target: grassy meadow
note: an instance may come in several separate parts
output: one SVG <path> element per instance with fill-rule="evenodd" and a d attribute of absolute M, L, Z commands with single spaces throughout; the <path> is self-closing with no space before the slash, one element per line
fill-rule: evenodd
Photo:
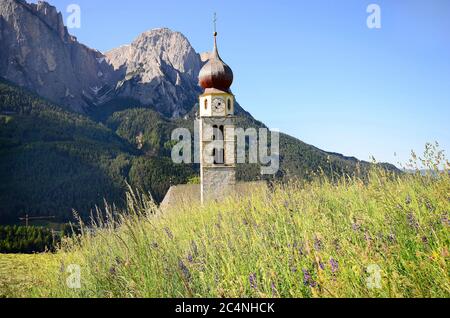
<path fill-rule="evenodd" d="M 246 198 L 231 198 L 222 203 L 199 206 L 185 206 L 163 214 L 148 197 L 129 192 L 126 213 L 110 206 L 106 207 L 106 216 L 93 227 L 84 227 L 82 235 L 65 240 L 57 253 L 26 256 L 18 255 L 0 255 L 0 296 L 7 297 L 450 297 L 449 258 L 450 177 L 448 163 L 434 147 L 428 145 L 424 160 L 413 158 L 433 171 L 425 175 L 420 173 L 396 175 L 374 168 L 366 179 L 344 176 L 332 178 L 319 175 L 311 182 L 292 181 L 274 184 L 268 191 L 261 190 Z M 70 264 L 78 264 L 81 270 L 81 289 L 67 288 Z"/>

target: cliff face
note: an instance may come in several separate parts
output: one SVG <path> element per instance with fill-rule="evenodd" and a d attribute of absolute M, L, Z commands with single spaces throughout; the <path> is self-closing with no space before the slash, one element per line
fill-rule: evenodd
<path fill-rule="evenodd" d="M 52 6 L 45 2 L 39 2 L 35 4 L 29 4 L 21 0 L 0 0 L 0 76 L 29 89 L 46 98 L 79 112 L 83 112 L 92 104 L 99 104 L 107 98 L 118 79 L 112 66 L 105 62 L 104 55 L 77 42 L 76 38 L 72 37 L 64 25 L 62 15 Z"/>
<path fill-rule="evenodd" d="M 0 76 L 58 104 L 80 113 L 89 113 L 90 108 L 95 107 L 98 111 L 102 111 L 103 104 L 116 97 L 131 98 L 138 101 L 142 106 L 151 107 L 167 117 L 172 118 L 183 116 L 191 112 L 202 91 L 198 84 L 198 75 L 201 68 L 208 58 L 208 53 L 198 54 L 183 34 L 165 28 L 150 30 L 139 35 L 133 43 L 112 50 L 104 54 L 79 43 L 76 38 L 70 35 L 64 24 L 62 16 L 54 6 L 40 0 L 37 4 L 30 4 L 23 0 L 0 0 Z M 237 112 L 247 114 L 238 104 Z"/>
<path fill-rule="evenodd" d="M 198 84 L 198 74 L 202 65 L 200 55 L 196 53 L 188 41 L 181 33 L 162 28 L 153 30 L 143 33 L 131 44 L 118 48 L 106 53 L 108 60 L 121 75 L 122 80 L 117 83 L 116 92 L 118 96 L 129 97 L 139 100 L 142 104 L 152 106 L 160 112 L 169 117 L 177 117 L 188 112 L 196 102 L 201 90 Z"/>

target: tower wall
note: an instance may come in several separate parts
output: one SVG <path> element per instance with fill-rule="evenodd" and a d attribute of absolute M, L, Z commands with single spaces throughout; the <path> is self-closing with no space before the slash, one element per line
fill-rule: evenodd
<path fill-rule="evenodd" d="M 236 162 L 235 147 L 235 131 L 234 116 L 229 114 L 224 113 L 224 115 L 200 116 L 200 137 L 201 193 L 202 202 L 221 200 L 230 194 L 234 192 L 236 181 L 236 175 L 235 166 Z M 220 143 L 224 149 L 224 162 L 221 164 L 214 163 L 213 150 L 214 149 L 213 126 L 223 127 L 224 134 L 223 139 Z M 226 94 L 227 98 L 233 99 L 232 94 Z M 201 102 L 208 96 L 201 96 Z"/>
<path fill-rule="evenodd" d="M 221 167 L 203 167 L 201 173 L 201 196 L 202 202 L 205 202 L 224 199 L 227 196 L 234 192 L 234 187 L 236 183 L 236 175 L 235 168 L 230 166 L 225 166 Z"/>

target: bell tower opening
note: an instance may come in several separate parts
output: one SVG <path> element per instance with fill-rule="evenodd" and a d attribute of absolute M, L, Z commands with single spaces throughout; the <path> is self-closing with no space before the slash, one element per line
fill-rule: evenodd
<path fill-rule="evenodd" d="M 224 126 L 222 125 L 213 125 L 213 141 L 214 141 L 218 142 L 219 146 L 220 147 L 215 147 L 213 150 L 214 164 L 217 165 L 221 165 L 225 164 L 225 157 L 224 136 Z"/>

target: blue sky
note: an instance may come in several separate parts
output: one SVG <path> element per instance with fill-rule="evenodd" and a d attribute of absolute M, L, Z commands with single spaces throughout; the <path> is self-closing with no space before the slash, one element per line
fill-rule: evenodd
<path fill-rule="evenodd" d="M 395 163 L 408 160 L 411 149 L 421 152 L 426 141 L 438 141 L 448 153 L 450 146 L 450 1 L 446 0 L 331 0 L 287 1 L 223 0 L 219 1 L 145 0 L 113 1 L 109 0 L 55 0 L 50 2 L 63 12 L 63 16 L 67 18 L 66 8 L 71 2 L 81 6 L 81 29 L 69 29 L 83 43 L 103 51 L 129 43 L 142 32 L 156 27 L 167 27 L 185 34 L 198 53 L 212 49 L 212 13 L 218 12 L 219 47 L 222 58 L 231 66 L 235 74 L 235 81 L 232 88 L 239 102 L 258 119 L 272 128 L 277 128 L 319 148 L 354 156 L 367 161 L 372 154 L 377 160 Z M 368 15 L 366 8 L 373 2 L 381 7 L 381 29 L 368 29 L 366 22 Z"/>

